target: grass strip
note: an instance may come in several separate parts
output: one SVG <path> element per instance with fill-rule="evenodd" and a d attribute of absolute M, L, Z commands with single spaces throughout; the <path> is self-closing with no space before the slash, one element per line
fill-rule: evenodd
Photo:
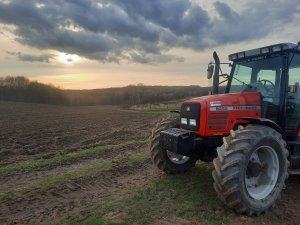
<path fill-rule="evenodd" d="M 18 196 L 22 196 L 23 195 L 37 190 L 41 191 L 49 189 L 53 187 L 56 187 L 63 184 L 75 179 L 84 178 L 88 178 L 96 176 L 96 175 L 109 170 L 112 169 L 113 163 L 119 163 L 114 159 L 108 159 L 100 161 L 95 164 L 80 166 L 77 168 L 73 168 L 69 171 L 45 177 L 32 182 L 26 186 L 24 186 L 12 189 L 12 190 L 0 192 L 0 201 L 4 201 L 8 199 L 13 199 Z M 135 154 L 138 156 L 132 155 L 128 156 L 128 157 L 124 163 L 124 158 L 120 158 L 119 161 L 125 165 L 129 165 L 131 166 L 143 161 L 148 158 L 149 158 L 149 154 L 148 150 L 144 150 L 139 153 Z"/>
<path fill-rule="evenodd" d="M 49 189 L 53 187 L 56 187 L 60 185 L 68 182 L 74 179 L 84 177 L 90 176 L 94 176 L 97 174 L 107 170 L 111 169 L 112 165 L 112 160 L 104 160 L 104 161 L 97 165 L 90 165 L 73 169 L 70 171 L 45 177 L 32 182 L 25 186 L 20 187 L 4 192 L 0 192 L 0 201 L 3 201 L 9 199 L 13 199 L 18 196 L 21 196 L 36 190 L 40 190 L 41 191 Z"/>
<path fill-rule="evenodd" d="M 142 161 L 147 160 L 145 159 L 149 158 L 150 154 L 148 150 L 143 150 L 145 151 L 141 151 L 137 153 L 129 155 L 128 159 L 127 164 L 131 166 Z"/>
<path fill-rule="evenodd" d="M 135 189 L 127 190 L 127 193 L 121 192 L 112 199 L 103 201 L 98 205 L 85 210 L 89 213 L 80 215 L 76 214 L 61 219 L 53 224 L 62 224 L 85 225 L 91 224 L 95 225 L 99 224 L 107 225 L 116 224 L 120 225 L 139 224 L 164 224 L 163 221 L 170 221 L 165 224 L 174 222 L 181 223 L 195 223 L 217 225 L 230 224 L 228 217 L 234 215 L 231 211 L 224 207 L 217 197 L 212 187 L 211 165 L 203 164 L 199 164 L 191 173 L 178 175 L 167 175 L 154 178 L 145 186 Z"/>
<path fill-rule="evenodd" d="M 60 155 L 57 155 L 52 158 L 46 159 L 42 159 L 23 161 L 18 163 L 0 167 L 0 175 L 2 174 L 6 174 L 11 173 L 22 170 L 28 170 L 46 166 L 60 164 L 60 163 L 75 160 L 81 158 L 87 157 L 93 155 L 102 153 L 119 148 L 120 148 L 133 145 L 146 143 L 148 141 L 131 141 L 118 145 L 114 145 L 100 146 L 83 150 L 76 152 L 65 153 Z"/>

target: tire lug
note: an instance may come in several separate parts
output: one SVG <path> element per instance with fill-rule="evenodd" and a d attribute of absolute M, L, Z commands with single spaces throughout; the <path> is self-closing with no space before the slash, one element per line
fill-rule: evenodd
<path fill-rule="evenodd" d="M 259 215 L 269 208 L 264 208 L 263 202 L 267 200 L 269 194 L 276 191 L 273 201 L 269 205 L 273 206 L 279 196 L 280 192 L 288 171 L 287 168 L 289 164 L 287 159 L 288 155 L 286 148 L 280 149 L 275 148 L 268 143 L 259 141 L 267 137 L 275 141 L 279 139 L 280 143 L 284 143 L 284 141 L 278 132 L 271 128 L 266 126 L 250 124 L 246 126 L 243 131 L 239 130 L 235 132 L 231 132 L 231 135 L 224 141 L 223 146 L 218 148 L 218 164 L 214 165 L 216 170 L 224 169 L 220 171 L 221 176 L 214 178 L 215 184 L 213 185 L 219 185 L 222 187 L 217 187 L 216 189 L 222 200 L 226 199 L 225 204 L 238 213 L 247 213 L 247 215 Z M 237 195 L 233 198 L 227 198 L 233 191 L 236 192 L 236 191 L 243 192 L 242 195 Z M 230 154 L 226 155 L 226 144 L 232 146 Z M 252 135 L 256 138 L 256 143 L 252 142 L 252 137 L 248 137 L 248 133 Z M 282 156 L 281 151 L 282 149 L 284 156 L 282 166 L 279 164 Z M 239 180 L 242 177 L 244 187 L 240 187 Z M 240 148 L 239 146 L 246 147 L 241 151 L 234 151 Z M 235 141 L 240 141 L 241 143 L 238 147 Z M 239 205 L 244 205 L 244 209 L 240 209 Z M 249 199 L 242 197 L 244 196 L 249 196 Z M 226 172 L 225 168 L 229 168 Z M 276 185 L 277 183 L 281 185 Z M 252 201 L 253 198 L 255 202 Z"/>

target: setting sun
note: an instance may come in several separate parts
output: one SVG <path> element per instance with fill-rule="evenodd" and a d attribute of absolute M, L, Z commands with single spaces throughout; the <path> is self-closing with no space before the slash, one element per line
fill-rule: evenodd
<path fill-rule="evenodd" d="M 58 57 L 58 60 L 63 63 L 66 64 L 70 64 L 78 62 L 80 59 L 80 57 L 78 55 L 74 54 L 60 53 Z"/>

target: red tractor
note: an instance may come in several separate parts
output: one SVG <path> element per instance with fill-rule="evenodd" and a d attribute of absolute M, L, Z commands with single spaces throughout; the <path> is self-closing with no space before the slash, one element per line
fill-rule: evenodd
<path fill-rule="evenodd" d="M 204 96 L 187 100 L 182 104 L 179 117 L 171 117 L 159 122 L 152 133 L 150 146 L 152 160 L 157 167 L 167 173 L 181 173 L 189 170 L 194 167 L 197 160 L 209 162 L 213 161 L 214 169 L 212 173 L 214 181 L 214 187 L 219 197 L 225 204 L 236 212 L 251 215 L 259 215 L 265 212 L 274 205 L 285 185 L 285 181 L 289 174 L 300 174 L 300 90 L 299 86 L 300 72 L 300 41 L 298 44 L 286 43 L 278 44 L 237 53 L 229 55 L 231 70 L 230 75 L 220 73 L 220 60 L 214 51 L 214 63 L 210 63 L 208 67 L 208 78 L 213 77 L 213 95 Z M 227 81 L 225 94 L 218 94 L 219 85 Z"/>

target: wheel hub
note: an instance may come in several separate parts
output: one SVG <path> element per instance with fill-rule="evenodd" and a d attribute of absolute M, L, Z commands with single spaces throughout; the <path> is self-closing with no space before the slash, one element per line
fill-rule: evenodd
<path fill-rule="evenodd" d="M 253 177 L 258 177 L 262 172 L 263 168 L 261 164 L 257 162 L 253 161 L 250 161 L 247 168 L 246 174 L 248 178 Z"/>
<path fill-rule="evenodd" d="M 253 151 L 251 156 L 246 169 L 245 180 L 245 184 L 249 195 L 254 199 L 258 200 L 266 198 L 270 194 L 274 188 L 278 179 L 279 173 L 279 160 L 276 151 L 272 147 L 268 146 L 262 146 Z"/>

